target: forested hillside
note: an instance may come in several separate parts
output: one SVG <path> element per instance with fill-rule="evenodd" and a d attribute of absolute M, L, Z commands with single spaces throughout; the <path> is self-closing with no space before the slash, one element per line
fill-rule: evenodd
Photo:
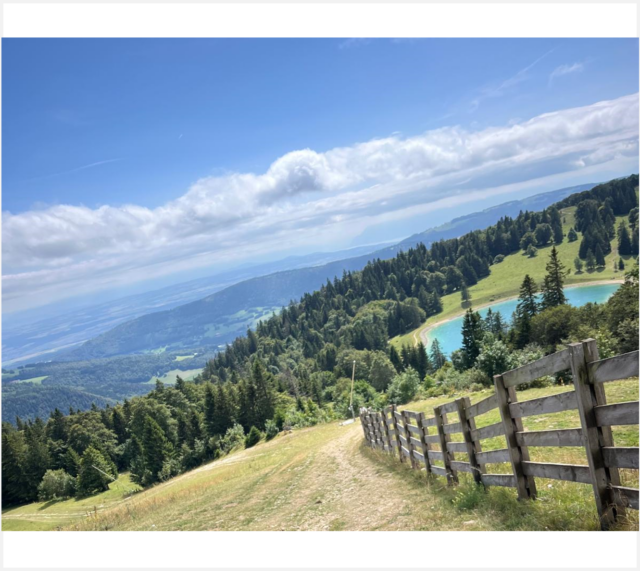
<path fill-rule="evenodd" d="M 263 320 L 306 293 L 319 289 L 328 279 L 332 281 L 344 273 L 361 270 L 369 262 L 376 259 L 388 259 L 421 243 L 428 247 L 434 242 L 459 236 L 471 231 L 484 228 L 506 216 L 517 216 L 520 211 L 541 210 L 575 192 L 593 188 L 593 183 L 557 190 L 514 201 L 455 219 L 448 223 L 407 238 L 397 245 L 387 247 L 372 253 L 311 267 L 279 272 L 241 282 L 200 300 L 167 311 L 157 312 L 126 322 L 57 357 L 66 360 L 83 360 L 150 350 L 162 347 L 178 350 L 203 345 L 215 346 L 229 342 L 249 328 L 254 328 L 259 320 Z"/>
<path fill-rule="evenodd" d="M 490 274 L 491 266 L 509 255 L 528 253 L 537 247 L 580 239 L 586 263 L 601 264 L 602 255 L 609 252 L 614 235 L 636 258 L 638 253 L 637 175 L 595 187 L 576 201 L 575 227 L 565 237 L 558 207 L 501 218 L 496 225 L 426 247 L 421 244 L 388 260 L 376 260 L 358 272 L 347 272 L 261 323 L 211 359 L 192 384 L 179 379 L 174 388 L 158 384 L 149 395 L 132 399 L 116 406 L 65 415 L 57 409 L 48 421 L 3 423 L 3 501 L 8 504 L 75 494 L 85 496 L 106 489 L 111 474 L 130 469 L 133 480 L 147 487 L 243 445 L 252 446 L 264 436 L 269 439 L 285 426 L 306 426 L 348 414 L 352 362 L 356 361 L 355 407 L 407 402 L 421 390 L 428 395 L 491 384 L 491 375 L 554 352 L 559 343 L 599 335 L 602 358 L 610 352 L 624 352 L 638 344 L 638 270 L 626 268 L 626 282 L 605 305 L 568 306 L 562 292 L 565 269 L 552 246 L 544 276 L 523 276 L 520 301 L 513 324 L 496 316 L 483 320 L 470 309 L 465 320 L 463 350 L 450 362 L 435 348 L 428 356 L 424 346 L 405 347 L 399 352 L 388 345 L 388 338 L 412 329 L 441 310 L 441 296 L 461 292 Z M 624 216 L 624 220 L 616 229 L 615 216 Z M 540 304 L 534 296 L 539 288 L 543 296 Z"/>

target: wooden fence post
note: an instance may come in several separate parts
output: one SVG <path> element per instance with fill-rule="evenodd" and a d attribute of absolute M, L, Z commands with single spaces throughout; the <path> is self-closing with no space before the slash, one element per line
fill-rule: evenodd
<path fill-rule="evenodd" d="M 536 495 L 536 488 L 533 476 L 528 477 L 524 475 L 522 462 L 529 460 L 528 448 L 524 445 L 519 445 L 516 438 L 516 432 L 522 432 L 523 430 L 521 419 L 512 417 L 509 406 L 512 402 L 517 402 L 517 398 L 514 387 L 505 387 L 504 381 L 502 375 L 494 375 L 494 383 L 498 404 L 498 408 L 500 412 L 503 424 L 506 441 L 512 466 L 513 473 L 516 479 L 516 485 L 518 493 L 518 499 L 534 499 Z"/>
<path fill-rule="evenodd" d="M 405 410 L 402 412 L 403 418 L 403 422 L 404 436 L 407 443 L 406 447 L 409 452 L 409 456 L 411 467 L 414 469 L 418 467 L 417 462 L 413 454 L 413 445 L 411 442 L 411 433 L 408 428 L 408 426 L 410 423 L 410 418 L 407 413 L 409 412 Z"/>
<path fill-rule="evenodd" d="M 610 485 L 610 481 L 605 467 L 601 442 L 603 436 L 597 424 L 594 408 L 597 404 L 594 385 L 589 382 L 584 348 L 582 343 L 574 343 L 569 346 L 571 361 L 571 368 L 576 395 L 584 442 L 597 509 L 602 530 L 607 530 L 616 518 L 615 503 Z"/>
<path fill-rule="evenodd" d="M 400 439 L 400 429 L 398 423 L 398 419 L 396 415 L 397 411 L 397 406 L 392 404 L 392 409 L 391 414 L 393 421 L 393 428 L 395 432 L 396 447 L 399 455 L 400 462 L 404 462 L 404 457 L 402 451 L 402 443 Z"/>
<path fill-rule="evenodd" d="M 473 477 L 476 483 L 481 484 L 481 468 L 477 461 L 475 447 L 471 435 L 471 431 L 472 429 L 466 415 L 466 407 L 470 406 L 470 400 L 468 396 L 463 398 L 460 398 L 455 401 L 458 411 L 462 433 L 467 450 L 467 453 L 472 472 Z"/>
<path fill-rule="evenodd" d="M 425 417 L 425 413 L 420 413 L 417 423 L 420 428 L 421 432 L 420 439 L 422 446 L 422 453 L 424 457 L 424 461 L 426 473 L 428 474 L 431 472 L 430 463 L 428 456 L 429 446 L 425 438 L 428 434 L 428 427 L 424 423 Z"/>
<path fill-rule="evenodd" d="M 586 363 L 600 360 L 599 351 L 595 339 L 588 339 L 582 342 Z M 589 378 L 589 383 L 593 388 L 595 396 L 596 406 L 602 406 L 607 404 L 604 383 L 594 383 L 593 379 Z M 602 439 L 600 443 L 604 447 L 614 447 L 614 442 L 611 427 L 606 426 L 599 429 L 599 433 Z M 605 468 L 609 476 L 609 480 L 612 485 L 619 486 L 621 482 L 618 468 Z M 617 506 L 618 514 L 625 508 Z M 587 374 L 590 372 L 587 367 Z"/>
<path fill-rule="evenodd" d="M 434 407 L 434 412 L 436 423 L 444 465 L 446 472 L 448 486 L 458 482 L 457 473 L 451 469 L 451 455 L 447 447 L 447 442 L 450 441 L 450 436 L 444 433 L 444 426 L 446 418 L 446 414 L 443 414 L 440 407 Z"/>

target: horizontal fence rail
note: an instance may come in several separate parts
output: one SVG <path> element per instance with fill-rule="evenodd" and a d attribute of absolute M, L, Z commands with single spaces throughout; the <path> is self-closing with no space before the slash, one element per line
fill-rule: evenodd
<path fill-rule="evenodd" d="M 638 490 L 620 485 L 619 469 L 639 469 L 638 447 L 615 447 L 610 426 L 638 425 L 639 401 L 607 404 L 603 387 L 606 382 L 638 376 L 638 351 L 600 360 L 595 340 L 591 339 L 571 345 L 567 349 L 494 377 L 494 394 L 474 404 L 466 397 L 434 407 L 433 416 L 407 410 L 399 411 L 396 405 L 387 406 L 381 413 L 362 408 L 360 415 L 366 445 L 393 454 L 412 468 L 446 478 L 449 485 L 457 483 L 459 472 L 470 474 L 477 483 L 486 487 L 495 486 L 516 488 L 519 499 L 536 499 L 535 478 L 546 478 L 591 485 L 602 529 L 608 529 L 625 508 L 638 509 Z M 573 390 L 541 398 L 519 401 L 514 387 L 570 369 L 573 380 Z M 587 457 L 587 465 L 557 464 L 531 461 L 528 447 L 583 447 Z M 580 419 L 580 427 L 554 430 L 524 431 L 522 418 L 577 409 Z M 501 422 L 476 428 L 476 418 L 496 409 L 500 411 Z M 503 436 L 507 447 L 483 452 L 481 441 Z M 487 465 L 509 464 L 511 474 L 487 473 Z"/>

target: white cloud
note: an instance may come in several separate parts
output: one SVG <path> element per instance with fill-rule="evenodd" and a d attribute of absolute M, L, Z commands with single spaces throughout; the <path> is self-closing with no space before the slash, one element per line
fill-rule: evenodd
<path fill-rule="evenodd" d="M 582 72 L 585 67 L 584 63 L 577 62 L 570 65 L 568 64 L 564 64 L 557 67 L 553 70 L 549 76 L 549 83 L 551 84 L 555 78 L 575 73 Z"/>
<path fill-rule="evenodd" d="M 638 154 L 638 94 L 583 107 L 548 113 L 523 122 L 476 131 L 454 126 L 429 131 L 414 137 L 391 136 L 320 153 L 309 149 L 294 151 L 276 159 L 265 173 L 234 173 L 198 179 L 184 195 L 153 210 L 139 205 L 105 206 L 94 209 L 76 205 L 61 205 L 15 214 L 3 212 L 3 300 L 9 310 L 196 267 L 285 250 L 288 244 L 309 245 L 356 236 L 372 223 L 392 216 L 409 217 L 417 211 L 411 207 L 430 208 L 455 194 L 459 201 L 473 200 L 508 182 L 524 181 L 549 174 L 591 167 L 624 157 L 630 160 Z M 471 180 L 477 184 L 473 197 L 459 187 Z"/>

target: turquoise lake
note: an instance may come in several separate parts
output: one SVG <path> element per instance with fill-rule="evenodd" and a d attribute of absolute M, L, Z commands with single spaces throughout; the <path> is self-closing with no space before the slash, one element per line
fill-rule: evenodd
<path fill-rule="evenodd" d="M 600 285 L 591 285 L 568 287 L 564 289 L 568 302 L 572 305 L 578 307 L 590 302 L 602 303 L 607 301 L 621 284 L 602 284 Z M 459 349 L 462 345 L 462 336 L 461 331 L 463 315 L 436 327 L 428 332 L 428 348 L 434 339 L 438 339 L 444 353 L 450 355 L 452 351 Z M 510 323 L 512 315 L 516 308 L 518 300 L 512 299 L 487 306 L 477 311 L 484 318 L 489 308 L 495 312 L 499 311 L 506 322 Z"/>

